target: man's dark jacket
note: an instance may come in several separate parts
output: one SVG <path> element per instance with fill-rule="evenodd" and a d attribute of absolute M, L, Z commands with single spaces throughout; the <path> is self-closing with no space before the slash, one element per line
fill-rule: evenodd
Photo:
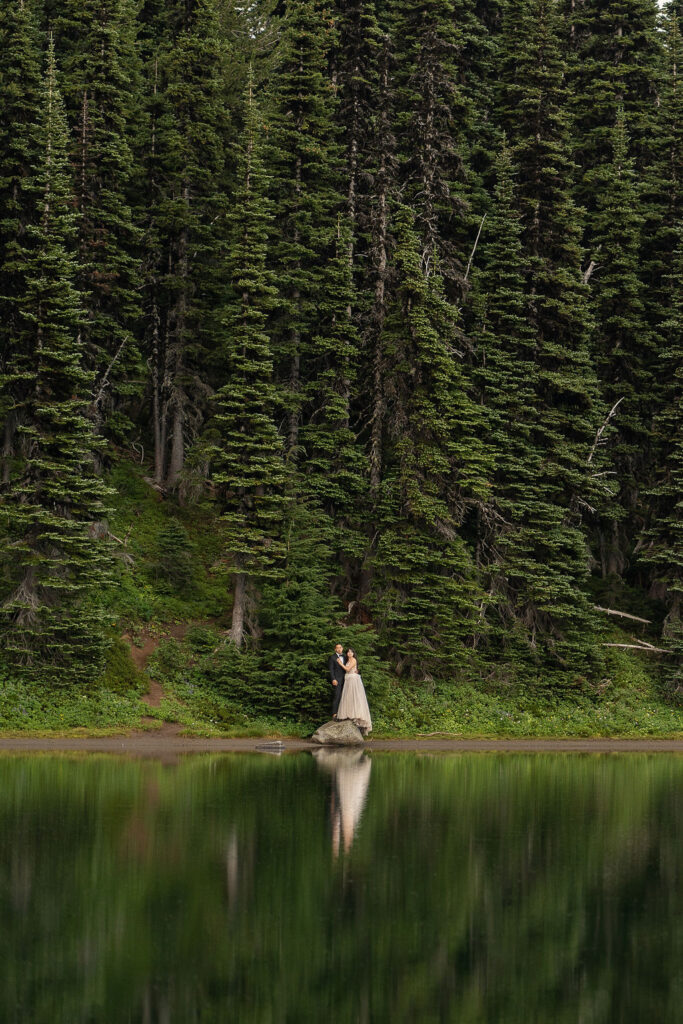
<path fill-rule="evenodd" d="M 344 682 L 345 674 L 344 668 L 338 664 L 337 655 L 333 654 L 330 658 L 328 663 L 329 679 L 332 684 L 335 680 L 339 684 Z"/>

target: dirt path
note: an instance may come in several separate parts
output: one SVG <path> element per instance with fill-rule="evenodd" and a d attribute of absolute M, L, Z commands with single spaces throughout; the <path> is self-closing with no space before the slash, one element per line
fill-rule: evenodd
<path fill-rule="evenodd" d="M 167 627 L 162 635 L 142 634 L 142 642 L 139 647 L 127 633 L 122 636 L 122 640 L 128 645 L 132 659 L 138 671 L 147 674 L 147 665 L 150 657 L 157 649 L 161 640 L 171 637 L 178 640 L 183 639 L 187 632 L 190 624 L 186 623 L 178 623 Z M 149 690 L 140 698 L 146 705 L 152 708 L 159 708 L 165 695 L 165 691 L 159 682 L 149 677 Z M 177 723 L 163 722 L 160 727 L 155 729 L 155 736 L 166 738 L 178 736 L 183 727 Z M 156 724 L 159 720 L 151 716 L 146 716 L 141 719 L 143 725 Z"/>

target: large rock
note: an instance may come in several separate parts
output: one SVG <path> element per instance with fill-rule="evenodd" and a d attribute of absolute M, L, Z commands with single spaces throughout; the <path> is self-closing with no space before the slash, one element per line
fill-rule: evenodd
<path fill-rule="evenodd" d="M 318 728 L 312 737 L 313 741 L 322 745 L 337 746 L 364 746 L 364 739 L 358 727 L 350 720 L 331 720 Z"/>

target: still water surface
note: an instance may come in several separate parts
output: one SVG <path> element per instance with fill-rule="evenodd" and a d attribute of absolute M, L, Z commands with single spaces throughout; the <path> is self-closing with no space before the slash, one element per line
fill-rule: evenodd
<path fill-rule="evenodd" d="M 465 755 L 441 757 L 322 752 L 318 754 L 190 756 L 172 765 L 90 757 L 21 756 L 0 758 L 0 1020 L 12 1024 L 141 1024 L 345 1022 L 457 1022 L 461 1024 L 666 1024 L 683 1021 L 683 758 L 663 755 Z"/>

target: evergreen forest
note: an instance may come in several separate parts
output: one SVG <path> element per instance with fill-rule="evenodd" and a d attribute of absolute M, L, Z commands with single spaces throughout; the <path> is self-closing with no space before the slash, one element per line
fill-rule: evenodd
<path fill-rule="evenodd" d="M 317 721 L 329 711 L 328 655 L 337 640 L 356 649 L 379 729 L 568 730 L 564 715 L 591 732 L 680 727 L 683 687 L 683 83 L 683 0 L 108 0 L 1 0 L 0 34 L 0 729 L 139 724 L 150 674 L 162 683 L 165 698 L 150 716 L 214 730 Z"/>

